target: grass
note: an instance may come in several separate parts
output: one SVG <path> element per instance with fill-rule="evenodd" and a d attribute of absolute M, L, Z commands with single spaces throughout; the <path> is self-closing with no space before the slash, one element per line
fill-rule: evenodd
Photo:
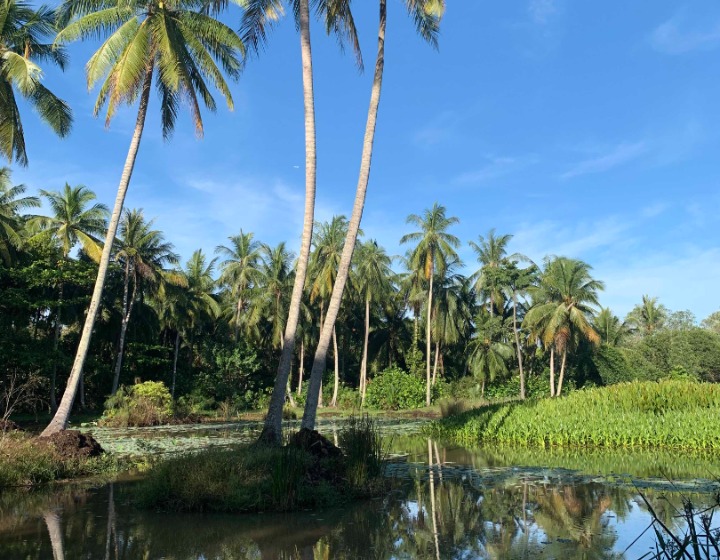
<path fill-rule="evenodd" d="M 382 477 L 383 455 L 378 428 L 369 416 L 358 419 L 351 419 L 339 435 L 342 453 L 322 455 L 291 445 L 280 447 L 248 445 L 233 449 L 213 450 L 171 458 L 154 466 L 137 489 L 138 503 L 143 507 L 175 511 L 252 512 L 288 511 L 335 506 L 356 498 L 380 494 L 386 491 L 386 480 Z"/>
<path fill-rule="evenodd" d="M 107 454 L 97 457 L 85 459 L 75 458 L 71 459 L 62 457 L 49 445 L 24 434 L 8 434 L 0 439 L 0 488 L 37 485 L 56 481 L 90 476 L 111 474 L 126 470 L 130 466 L 127 462 Z"/>
<path fill-rule="evenodd" d="M 717 451 L 720 447 L 720 385 L 697 383 L 686 381 L 664 381 L 659 383 L 653 382 L 636 382 L 574 392 L 562 398 L 534 400 L 490 405 L 433 422 L 428 429 L 432 436 L 451 439 L 463 444 L 494 443 L 547 447 L 553 446 L 568 447 L 574 446 L 616 448 L 663 448 L 690 451 Z"/>

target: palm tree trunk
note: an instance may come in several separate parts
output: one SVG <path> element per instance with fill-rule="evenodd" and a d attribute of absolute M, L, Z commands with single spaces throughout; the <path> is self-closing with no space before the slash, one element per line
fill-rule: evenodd
<path fill-rule="evenodd" d="M 61 313 L 63 302 L 64 283 L 61 281 L 58 287 L 59 292 L 56 318 L 54 330 L 53 349 L 53 363 L 51 373 L 50 400 L 50 404 L 52 412 L 55 413 L 58 409 L 56 391 L 58 356 L 59 342 L 61 331 Z"/>
<path fill-rule="evenodd" d="M 122 364 L 127 329 L 135 301 L 137 286 L 137 277 L 135 279 L 131 298 L 128 297 L 129 285 L 129 260 L 126 264 L 123 298 L 123 316 L 122 320 L 118 346 L 118 353 L 115 366 L 111 395 L 113 395 L 117 392 Z"/>
<path fill-rule="evenodd" d="M 550 353 L 550 396 L 553 397 L 555 396 L 555 378 L 554 355 L 554 346 L 551 346 Z"/>
<path fill-rule="evenodd" d="M 145 72 L 136 123 L 117 193 L 104 244 L 95 285 L 83 328 L 75 359 L 68 382 L 59 407 L 50 423 L 40 436 L 49 436 L 66 428 L 79 383 L 89 346 L 95 321 L 100 304 L 111 252 L 129 183 L 131 178 L 141 139 L 148 107 L 153 71 L 153 66 L 149 65 Z"/>
<path fill-rule="evenodd" d="M 567 348 L 564 348 L 563 355 L 561 365 L 561 369 L 555 396 L 560 396 L 563 384 L 565 370 L 567 354 Z"/>
<path fill-rule="evenodd" d="M 516 293 L 513 289 L 513 328 L 516 346 L 519 369 L 520 383 L 520 399 L 526 399 L 525 382 L 525 377 L 523 369 L 522 357 L 522 353 L 517 325 L 517 298 Z"/>
<path fill-rule="evenodd" d="M 436 343 L 434 361 L 432 377 L 432 386 L 436 385 L 438 367 L 440 352 L 440 341 L 437 341 Z"/>
<path fill-rule="evenodd" d="M 434 267 L 431 267 L 430 282 L 428 293 L 428 307 L 426 333 L 426 406 L 430 406 L 431 402 L 431 321 L 432 299 L 432 294 L 434 271 Z"/>
<path fill-rule="evenodd" d="M 316 183 L 316 146 L 313 77 L 310 32 L 309 0 L 299 0 L 298 12 L 301 46 L 304 110 L 305 115 L 306 181 L 304 219 L 300 253 L 298 259 L 295 277 L 284 337 L 284 344 L 277 372 L 272 396 L 262 432 L 259 440 L 278 445 L 282 442 L 282 411 L 285 398 L 285 390 L 295 343 L 295 336 L 299 319 L 300 308 L 308 265 L 313 226 Z"/>
<path fill-rule="evenodd" d="M 316 350 L 310 377 L 310 387 L 301 425 L 302 428 L 314 429 L 317 410 L 316 394 L 322 378 L 322 371 L 329 341 L 338 313 L 354 250 L 363 211 L 370 173 L 375 131 L 381 92 L 384 66 L 384 51 L 386 20 L 386 0 L 380 0 L 380 7 L 377 57 L 363 144 L 360 168 L 355 199 L 336 279 L 334 284 L 328 311 Z"/>
<path fill-rule="evenodd" d="M 366 394 L 367 380 L 367 359 L 368 353 L 369 333 L 370 311 L 370 298 L 368 294 L 366 298 L 365 307 L 365 323 L 363 347 L 363 354 L 361 363 L 360 382 L 361 402 L 361 406 L 364 406 Z"/>
<path fill-rule="evenodd" d="M 180 335 L 180 331 L 178 328 L 176 335 L 174 347 L 173 368 L 172 372 L 171 391 L 171 396 L 174 400 L 175 397 L 176 379 L 177 366 L 181 336 Z"/>
<path fill-rule="evenodd" d="M 302 392 L 302 388 L 304 369 L 304 341 L 305 340 L 301 341 L 300 355 L 299 372 L 298 376 L 297 393 L 298 397 Z"/>
<path fill-rule="evenodd" d="M 334 359 L 334 383 L 333 396 L 329 407 L 337 407 L 337 399 L 339 388 L 339 362 L 338 349 L 337 336 L 335 327 L 333 327 L 332 336 L 333 349 Z"/>
<path fill-rule="evenodd" d="M 437 523 L 436 505 L 435 496 L 434 472 L 432 472 L 433 458 L 431 440 L 428 438 L 428 463 L 430 468 L 429 475 L 429 485 L 431 500 L 431 509 L 432 521 L 433 539 L 435 547 L 435 556 L 436 560 L 440 560 L 439 541 L 439 537 Z"/>
<path fill-rule="evenodd" d="M 242 298 L 239 298 L 236 307 L 235 321 L 234 330 L 234 337 L 236 342 L 238 341 L 239 337 L 240 318 L 243 305 L 243 301 Z"/>

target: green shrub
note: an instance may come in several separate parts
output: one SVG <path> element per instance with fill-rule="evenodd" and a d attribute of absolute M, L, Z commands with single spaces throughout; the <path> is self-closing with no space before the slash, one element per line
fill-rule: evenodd
<path fill-rule="evenodd" d="M 720 433 L 717 429 L 717 419 L 720 415 L 720 385 L 668 380 L 660 382 L 637 382 L 617 384 L 607 387 L 576 391 L 562 398 L 553 398 L 490 405 L 435 422 L 429 430 L 438 437 L 449 437 L 465 444 L 489 442 L 543 446 L 652 447 L 707 451 L 720 449 Z"/>
<path fill-rule="evenodd" d="M 172 398 L 168 389 L 162 382 L 147 381 L 129 387 L 121 386 L 115 394 L 107 399 L 105 406 L 105 411 L 100 421 L 102 425 L 118 427 L 137 426 L 149 426 L 163 424 L 169 422 L 173 416 Z"/>
<path fill-rule="evenodd" d="M 446 418 L 451 416 L 455 416 L 474 408 L 471 402 L 465 399 L 449 398 L 444 398 L 439 401 L 439 403 L 442 418 Z"/>
<path fill-rule="evenodd" d="M 371 408 L 386 410 L 393 410 L 419 408 L 425 406 L 425 384 L 423 380 L 396 367 L 385 370 L 369 381 L 366 396 L 366 405 Z"/>

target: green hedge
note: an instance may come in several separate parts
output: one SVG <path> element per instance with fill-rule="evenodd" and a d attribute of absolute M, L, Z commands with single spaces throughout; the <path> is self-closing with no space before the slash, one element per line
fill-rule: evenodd
<path fill-rule="evenodd" d="M 720 450 L 720 385 L 696 383 L 684 379 L 658 382 L 634 382 L 574 392 L 565 397 L 492 405 L 434 422 L 429 429 L 433 436 L 450 438 L 464 444 L 494 442 L 535 446 L 656 447 L 691 450 Z"/>

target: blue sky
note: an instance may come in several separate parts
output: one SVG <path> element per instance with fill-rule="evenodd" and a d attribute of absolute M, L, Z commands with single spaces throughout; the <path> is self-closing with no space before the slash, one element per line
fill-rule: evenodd
<path fill-rule="evenodd" d="M 515 234 L 511 248 L 539 261 L 548 253 L 585 259 L 607 287 L 600 301 L 622 316 L 647 292 L 673 310 L 690 309 L 701 319 L 719 308 L 717 287 L 720 280 L 720 159 L 720 4 L 712 0 L 633 2 L 573 2 L 569 0 L 449 1 L 437 52 L 418 38 L 400 0 L 389 0 L 385 80 L 363 229 L 395 255 L 403 252 L 398 239 L 410 230 L 404 218 L 439 202 L 462 221 L 453 232 L 465 242 L 460 252 L 470 271 L 477 267 L 467 242 L 495 227 L 499 233 Z M 198 141 L 187 116 L 179 120 L 173 140 L 163 144 L 154 97 L 126 205 L 144 209 L 186 260 L 196 247 L 208 253 L 242 228 L 271 245 L 283 240 L 298 248 L 304 192 L 304 147 L 299 42 L 292 20 L 286 18 L 275 28 L 263 56 L 252 60 L 233 90 L 235 112 L 205 113 L 206 137 Z M 95 45 L 71 45 L 71 66 L 63 75 L 47 68 L 46 84 L 72 104 L 76 124 L 69 140 L 57 140 L 29 113 L 24 118 L 31 166 L 14 171 L 14 181 L 26 183 L 30 189 L 59 190 L 65 182 L 89 185 L 108 206 L 113 202 L 137 108 L 121 110 L 108 129 L 91 115 L 96 93 L 86 91 L 83 67 Z M 334 40 L 315 25 L 313 32 L 318 138 L 318 220 L 351 212 L 372 73 L 359 74 L 350 55 L 340 53 Z M 374 66 L 377 3 L 356 0 L 355 12 L 367 68 Z M 239 11 L 224 18 L 237 28 Z"/>

